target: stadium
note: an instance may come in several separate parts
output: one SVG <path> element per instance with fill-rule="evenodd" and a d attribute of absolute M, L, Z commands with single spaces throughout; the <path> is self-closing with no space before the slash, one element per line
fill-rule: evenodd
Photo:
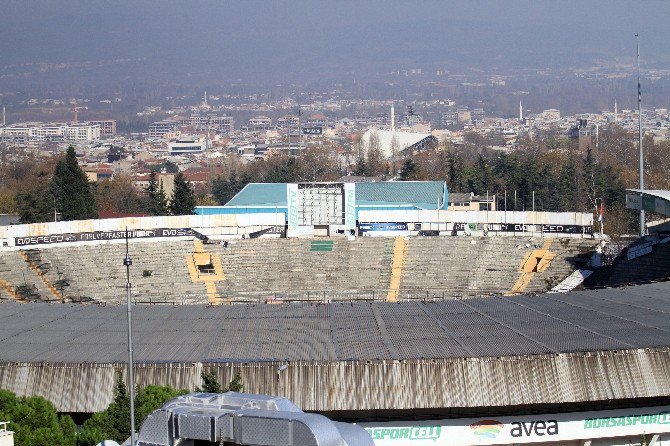
<path fill-rule="evenodd" d="M 126 372 L 125 239 L 133 260 L 130 277 L 135 333 L 135 383 L 195 389 L 203 370 L 213 370 L 224 383 L 240 372 L 248 392 L 285 397 L 304 410 L 364 426 L 377 445 L 425 444 L 454 445 L 543 443 L 558 444 L 661 444 L 668 439 L 670 380 L 670 333 L 667 246 L 662 234 L 638 240 L 621 251 L 607 267 L 600 266 L 609 248 L 608 238 L 594 231 L 592 214 L 569 213 L 447 210 L 448 191 L 442 182 L 394 182 L 386 183 L 317 183 L 249 185 L 223 207 L 198 208 L 198 215 L 79 221 L 0 227 L 0 386 L 19 395 L 43 395 L 62 412 L 86 414 L 105 409 L 111 400 L 116 371 Z"/>

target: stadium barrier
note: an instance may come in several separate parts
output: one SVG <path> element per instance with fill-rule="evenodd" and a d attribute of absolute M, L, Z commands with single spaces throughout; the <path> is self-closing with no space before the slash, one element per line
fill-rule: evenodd
<path fill-rule="evenodd" d="M 284 226 L 284 216 L 280 213 L 264 213 L 260 214 L 198 215 L 147 217 L 140 217 L 52 222 L 4 226 L 0 226 L 0 247 L 10 248 L 69 243 L 85 243 L 98 244 L 102 242 L 112 242 L 123 241 L 127 228 L 130 238 L 145 239 L 160 237 L 173 237 L 199 238 L 203 236 L 208 238 L 247 237 L 251 234 L 265 229 Z"/>
<path fill-rule="evenodd" d="M 379 289 L 338 291 L 334 290 L 302 290 L 280 291 L 257 291 L 226 293 L 221 293 L 223 303 L 240 304 L 279 304 L 285 302 L 302 302 L 323 303 L 339 301 L 387 301 L 389 289 Z M 397 301 L 428 301 L 450 299 L 456 299 L 468 297 L 501 295 L 501 289 L 466 289 L 460 290 L 448 289 L 399 289 L 397 296 Z M 169 293 L 157 293 L 153 294 L 136 295 L 132 297 L 133 304 L 142 305 L 172 305 L 187 304 L 197 301 L 207 301 L 207 293 L 199 293 L 176 295 Z"/>

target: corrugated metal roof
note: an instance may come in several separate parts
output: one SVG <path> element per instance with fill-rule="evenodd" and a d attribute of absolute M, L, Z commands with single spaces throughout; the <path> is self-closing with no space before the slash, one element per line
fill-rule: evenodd
<path fill-rule="evenodd" d="M 394 204 L 425 205 L 437 206 L 438 201 L 441 205 L 444 198 L 445 183 L 438 181 L 399 181 L 395 182 L 382 182 L 356 183 L 356 199 L 357 205 L 369 205 L 390 203 Z"/>
<path fill-rule="evenodd" d="M 235 372 L 241 372 L 246 392 L 286 396 L 306 410 L 340 410 L 492 407 L 497 406 L 583 402 L 670 396 L 670 281 L 630 287 L 568 293 L 428 302 L 356 303 L 206 306 L 135 306 L 133 314 L 137 385 L 156 384 L 191 389 L 200 384 L 200 371 L 214 369 L 222 383 L 229 382 Z M 115 371 L 125 372 L 126 351 L 126 306 L 4 302 L 0 303 L 0 386 L 22 395 L 41 395 L 53 402 L 61 412 L 90 412 L 105 409 L 113 397 Z M 289 367 L 277 377 L 276 369 L 280 363 Z"/>
<path fill-rule="evenodd" d="M 136 360 L 142 362 L 165 361 L 310 361 L 422 359 L 548 354 L 664 347 L 670 347 L 670 282 L 615 289 L 569 293 L 430 302 L 298 304 L 206 307 L 201 306 L 151 307 L 135 306 L 134 317 Z M 0 361 L 35 362 L 52 361 L 105 363 L 124 360 L 126 348 L 125 306 L 54 304 L 3 302 L 0 307 Z"/>
<path fill-rule="evenodd" d="M 287 204 L 287 196 L 286 183 L 249 183 L 225 205 L 228 206 L 270 206 L 285 207 Z"/>

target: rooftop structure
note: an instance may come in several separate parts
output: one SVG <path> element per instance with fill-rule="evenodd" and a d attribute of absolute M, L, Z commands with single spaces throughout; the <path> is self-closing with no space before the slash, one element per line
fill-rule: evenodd
<path fill-rule="evenodd" d="M 427 148 L 429 144 L 433 144 L 437 142 L 436 138 L 429 133 L 423 133 L 369 129 L 362 137 L 364 148 L 366 152 L 373 146 L 377 146 L 384 156 L 388 158 L 399 156 L 401 152 L 408 149 L 413 150 L 419 150 Z"/>
<path fill-rule="evenodd" d="M 448 195 L 446 183 L 438 181 L 404 181 L 402 182 L 367 182 L 345 183 L 302 183 L 295 186 L 321 185 L 349 185 L 355 192 L 355 205 L 356 211 L 365 210 L 407 210 L 432 209 L 445 209 Z M 288 183 L 249 183 L 224 206 L 196 207 L 196 213 L 203 215 L 233 213 L 276 212 L 288 212 L 288 199 L 289 191 L 292 185 Z"/>
<path fill-rule="evenodd" d="M 223 394 L 197 393 L 183 395 L 171 400 L 149 415 L 141 427 L 138 446 L 171 446 L 196 441 L 222 444 L 249 445 L 286 446 L 290 445 L 311 446 L 331 445 L 336 446 L 374 446 L 373 441 L 363 428 L 356 425 L 334 422 L 321 415 L 305 413 L 285 398 L 243 393 L 228 392 Z"/>
<path fill-rule="evenodd" d="M 239 306 L 135 307 L 137 385 L 168 383 L 177 388 L 192 388 L 204 366 L 216 371 L 225 383 L 239 370 L 248 392 L 286 396 L 308 411 L 373 410 L 391 412 L 403 409 L 442 410 L 471 413 L 485 406 L 487 411 L 508 406 L 536 407 L 548 412 L 564 403 L 576 407 L 593 407 L 606 400 L 608 409 L 618 406 L 617 400 L 661 403 L 670 397 L 670 319 L 669 282 L 622 288 L 580 292 L 433 302 L 308 304 Z M 89 412 L 104 409 L 113 396 L 115 364 L 126 360 L 125 306 L 26 304 L 0 302 L 0 386 L 19 394 L 46 395 L 61 412 Z M 281 364 L 286 366 L 278 380 L 276 370 Z M 95 398 L 82 389 L 96 389 Z"/>

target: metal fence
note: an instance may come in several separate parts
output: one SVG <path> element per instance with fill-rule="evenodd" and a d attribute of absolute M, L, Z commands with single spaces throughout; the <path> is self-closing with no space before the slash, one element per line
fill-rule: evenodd
<path fill-rule="evenodd" d="M 269 304 L 287 302 L 308 302 L 323 303 L 337 301 L 386 301 L 390 300 L 405 301 L 428 301 L 498 295 L 502 294 L 500 289 L 401 289 L 396 291 L 381 289 L 351 290 L 302 290 L 280 291 L 242 291 L 230 293 L 218 293 L 214 298 L 220 299 L 224 303 L 246 303 L 257 304 L 264 303 Z M 199 293 L 175 295 L 167 293 L 147 294 L 132 296 L 133 303 L 145 305 L 159 305 L 163 304 L 174 305 L 196 304 L 210 302 L 210 296 L 206 293 Z"/>

